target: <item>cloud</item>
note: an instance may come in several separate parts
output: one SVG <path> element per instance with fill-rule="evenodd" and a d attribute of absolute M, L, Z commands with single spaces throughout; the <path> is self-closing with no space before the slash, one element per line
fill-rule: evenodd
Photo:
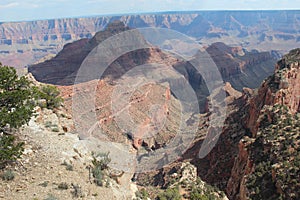
<path fill-rule="evenodd" d="M 3 4 L 5 5 L 0 5 L 0 9 L 9 8 L 15 7 L 20 5 L 19 4 L 18 2 L 11 2 L 13 3 Z"/>

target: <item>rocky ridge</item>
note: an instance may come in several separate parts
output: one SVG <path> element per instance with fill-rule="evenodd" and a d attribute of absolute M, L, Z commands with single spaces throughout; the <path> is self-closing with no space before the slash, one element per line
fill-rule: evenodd
<path fill-rule="evenodd" d="M 4 64 L 18 67 L 22 67 L 33 64 L 46 56 L 57 54 L 63 47 L 67 43 L 86 38 L 91 38 L 98 32 L 104 30 L 106 26 L 116 20 L 122 21 L 127 26 L 132 28 L 155 27 L 172 29 L 198 39 L 204 45 L 209 45 L 217 41 L 228 43 L 231 46 L 242 46 L 250 51 L 256 49 L 263 51 L 268 51 L 275 50 L 282 54 L 287 52 L 289 49 L 296 48 L 299 42 L 299 27 L 297 15 L 298 11 L 205 11 L 201 12 L 185 12 L 163 13 L 117 16 L 105 16 L 69 19 L 55 19 L 26 22 L 4 22 L 0 24 L 0 58 Z M 23 61 L 18 63 L 15 58 Z"/>
<path fill-rule="evenodd" d="M 299 183 L 296 178 L 299 177 L 299 167 L 298 156 L 299 149 L 298 142 L 299 132 L 298 128 L 299 104 L 300 103 L 299 94 L 299 49 L 295 49 L 285 56 L 276 65 L 275 73 L 264 81 L 260 87 L 256 90 L 244 88 L 243 92 L 230 100 L 228 106 L 229 113 L 223 131 L 215 148 L 203 159 L 196 159 L 197 151 L 200 147 L 202 140 L 196 141 L 190 150 L 186 153 L 186 159 L 193 159 L 192 163 L 197 166 L 198 174 L 201 178 L 209 183 L 217 186 L 226 192 L 229 199 L 272 199 L 276 198 L 291 199 L 297 199 L 299 195 L 298 191 Z M 231 89 L 228 87 L 224 89 L 230 94 Z M 281 146 L 283 137 L 287 141 Z M 282 171 L 286 171 L 288 175 L 283 175 Z M 292 160 L 293 164 L 287 165 Z M 286 155 L 281 158 L 281 154 Z"/>
<path fill-rule="evenodd" d="M 231 83 L 234 88 L 241 91 L 243 87 L 255 88 L 259 86 L 262 80 L 273 73 L 273 67 L 269 67 L 275 63 L 275 57 L 269 52 L 261 52 L 255 51 L 249 52 L 241 47 L 231 47 L 223 43 L 219 42 L 206 47 L 206 50 L 219 69 L 224 80 Z M 73 85 L 77 72 L 85 58 L 96 46 L 109 37 L 126 30 L 130 30 L 121 22 L 116 21 L 111 24 L 103 31 L 99 32 L 90 40 L 84 39 L 65 45 L 63 49 L 57 56 L 42 63 L 34 65 L 29 67 L 29 71 L 33 74 L 38 81 L 59 85 Z M 174 67 L 178 71 L 183 74 L 193 87 L 200 95 L 206 95 L 204 83 L 203 79 L 199 73 L 189 63 L 155 47 L 137 50 L 124 54 L 117 59 L 108 67 L 102 77 L 109 76 L 114 79 L 118 78 L 134 67 L 148 63 L 156 63 Z M 141 44 L 145 42 L 142 35 L 136 35 Z"/>

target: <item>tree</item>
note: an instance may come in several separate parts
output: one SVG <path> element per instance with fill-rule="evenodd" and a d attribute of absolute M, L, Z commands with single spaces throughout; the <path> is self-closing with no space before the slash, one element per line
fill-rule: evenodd
<path fill-rule="evenodd" d="M 33 109 L 36 104 L 36 100 L 44 99 L 46 102 L 46 107 L 51 109 L 56 108 L 60 106 L 63 98 L 59 97 L 59 92 L 55 86 L 46 85 L 40 88 L 33 86 L 31 82 L 25 76 L 19 77 L 18 76 L 15 69 L 13 67 L 5 66 L 4 67 L 0 61 L 0 169 L 4 167 L 8 162 L 13 161 L 20 157 L 23 151 L 23 142 L 17 142 L 15 137 L 11 133 L 13 129 L 16 129 L 29 122 L 30 119 L 33 114 Z"/>
<path fill-rule="evenodd" d="M 0 169 L 3 169 L 6 165 L 9 162 L 14 161 L 19 158 L 20 158 L 24 149 L 23 148 L 24 143 L 22 142 L 17 142 L 15 141 L 15 137 L 12 135 L 2 135 L 0 138 Z"/>
<path fill-rule="evenodd" d="M 181 195 L 180 195 L 178 187 L 174 188 L 167 188 L 164 192 L 159 194 L 158 197 L 159 200 L 181 200 Z"/>
<path fill-rule="evenodd" d="M 34 105 L 32 97 L 32 91 L 30 86 L 30 82 L 27 78 L 23 76 L 19 78 L 16 73 L 16 71 L 14 68 L 0 65 L 0 131 L 6 133 L 7 129 L 18 128 L 23 125 L 27 123 L 30 119 L 33 113 L 33 109 Z"/>
<path fill-rule="evenodd" d="M 45 106 L 50 109 L 57 108 L 60 106 L 63 101 L 63 99 L 59 96 L 60 92 L 59 91 L 55 86 L 50 85 L 46 85 L 39 88 L 35 88 L 35 89 L 37 96 L 38 99 L 44 99 L 46 100 L 46 104 Z"/>
<path fill-rule="evenodd" d="M 30 85 L 30 81 L 25 77 L 18 77 L 15 69 L 8 66 L 3 66 L 0 62 L 0 135 L 0 168 L 3 168 L 8 162 L 13 161 L 20 157 L 22 153 L 23 149 L 23 142 L 16 142 L 14 135 L 9 135 L 12 129 L 16 129 L 23 125 L 29 121 L 33 113 L 33 108 L 34 106 L 32 92 Z"/>

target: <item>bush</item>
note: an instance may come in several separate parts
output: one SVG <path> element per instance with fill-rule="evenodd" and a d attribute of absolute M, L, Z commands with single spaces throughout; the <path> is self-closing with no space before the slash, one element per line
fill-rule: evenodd
<path fill-rule="evenodd" d="M 108 169 L 108 164 L 109 164 L 111 160 L 109 157 L 109 153 L 100 153 L 96 155 L 93 151 L 92 155 L 93 157 L 92 165 L 93 163 L 92 173 L 94 178 L 94 182 L 99 186 L 103 186 L 103 179 L 105 174 L 104 171 L 106 169 Z"/>
<path fill-rule="evenodd" d="M 2 180 L 7 181 L 13 180 L 15 177 L 15 176 L 12 170 L 8 170 L 6 171 L 2 174 L 1 175 Z"/>
<path fill-rule="evenodd" d="M 2 135 L 0 138 L 0 169 L 5 167 L 6 164 L 13 161 L 17 160 L 21 156 L 24 149 L 23 147 L 24 143 L 23 142 L 19 142 L 19 143 L 15 141 L 15 137 L 12 135 Z"/>
<path fill-rule="evenodd" d="M 93 163 L 94 167 L 96 167 L 100 168 L 102 170 L 108 169 L 108 165 L 111 161 L 110 157 L 109 156 L 109 152 L 107 153 L 101 153 L 95 154 L 94 152 L 92 153 L 93 158 L 92 165 Z"/>
<path fill-rule="evenodd" d="M 60 93 L 58 89 L 54 86 L 50 85 L 45 85 L 40 88 L 36 87 L 34 88 L 35 98 L 40 100 L 43 99 L 47 102 L 45 102 L 45 107 L 49 109 L 52 109 L 57 108 L 62 104 L 63 100 L 59 95 Z M 41 105 L 42 107 L 44 106 L 42 105 Z"/>
<path fill-rule="evenodd" d="M 179 192 L 179 189 L 177 188 L 169 188 L 164 191 L 164 192 L 159 194 L 158 197 L 159 200 L 181 200 L 181 196 Z"/>
<path fill-rule="evenodd" d="M 43 200 L 58 200 L 58 198 L 57 198 L 53 195 L 52 194 L 48 194 L 48 197 Z"/>
<path fill-rule="evenodd" d="M 16 71 L 13 67 L 3 66 L 0 62 L 0 133 L 2 133 L 0 136 L 0 168 L 4 168 L 9 162 L 14 161 L 21 156 L 23 149 L 23 143 L 17 143 L 14 136 L 8 134 L 12 132 L 12 129 L 16 129 L 29 122 L 30 119 L 33 114 L 34 101 L 34 94 L 31 86 L 31 82 L 25 77 L 18 77 Z"/>
<path fill-rule="evenodd" d="M 52 127 L 53 126 L 51 121 L 46 121 L 45 123 L 45 127 L 48 128 Z"/>
<path fill-rule="evenodd" d="M 26 77 L 18 77 L 14 68 L 6 66 L 2 66 L 0 62 L 0 131 L 7 132 L 6 128 L 9 127 L 9 129 L 14 128 L 18 128 L 27 123 L 28 123 L 33 113 L 34 102 L 32 100 L 34 96 L 31 89 L 30 82 Z"/>
<path fill-rule="evenodd" d="M 103 186 L 103 180 L 104 174 L 101 169 L 102 168 L 96 167 L 95 166 L 92 170 L 93 178 L 94 176 L 94 183 L 95 181 L 96 185 L 101 186 Z"/>
<path fill-rule="evenodd" d="M 52 127 L 52 132 L 59 132 L 59 128 L 58 127 L 54 127 L 53 129 Z"/>
<path fill-rule="evenodd" d="M 50 181 L 44 181 L 44 182 L 39 184 L 39 186 L 46 187 L 48 186 L 49 182 Z"/>
<path fill-rule="evenodd" d="M 205 185 L 207 186 L 203 189 L 198 187 L 193 187 L 191 192 L 190 195 L 190 199 L 193 200 L 214 200 L 219 198 L 218 195 L 220 195 L 216 192 L 219 190 L 209 185 Z M 220 196 L 225 195 L 221 193 Z"/>
<path fill-rule="evenodd" d="M 58 185 L 58 189 L 63 190 L 67 190 L 69 188 L 67 183 L 63 182 Z"/>
<path fill-rule="evenodd" d="M 73 166 L 71 165 L 67 165 L 66 168 L 66 170 L 71 171 L 73 171 Z"/>
<path fill-rule="evenodd" d="M 147 200 L 149 198 L 149 194 L 147 192 L 143 187 L 141 190 L 136 192 L 136 196 L 138 200 Z"/>

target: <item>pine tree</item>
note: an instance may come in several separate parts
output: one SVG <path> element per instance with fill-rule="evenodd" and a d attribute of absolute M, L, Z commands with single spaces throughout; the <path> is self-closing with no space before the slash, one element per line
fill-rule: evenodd
<path fill-rule="evenodd" d="M 34 102 L 33 99 L 33 92 L 30 85 L 30 81 L 25 77 L 18 77 L 15 69 L 8 66 L 3 66 L 0 62 L 0 169 L 4 167 L 8 163 L 15 160 L 21 156 L 23 149 L 23 142 L 16 142 L 15 136 L 10 134 L 12 129 L 16 129 L 27 123 L 30 119 L 33 113 Z"/>

